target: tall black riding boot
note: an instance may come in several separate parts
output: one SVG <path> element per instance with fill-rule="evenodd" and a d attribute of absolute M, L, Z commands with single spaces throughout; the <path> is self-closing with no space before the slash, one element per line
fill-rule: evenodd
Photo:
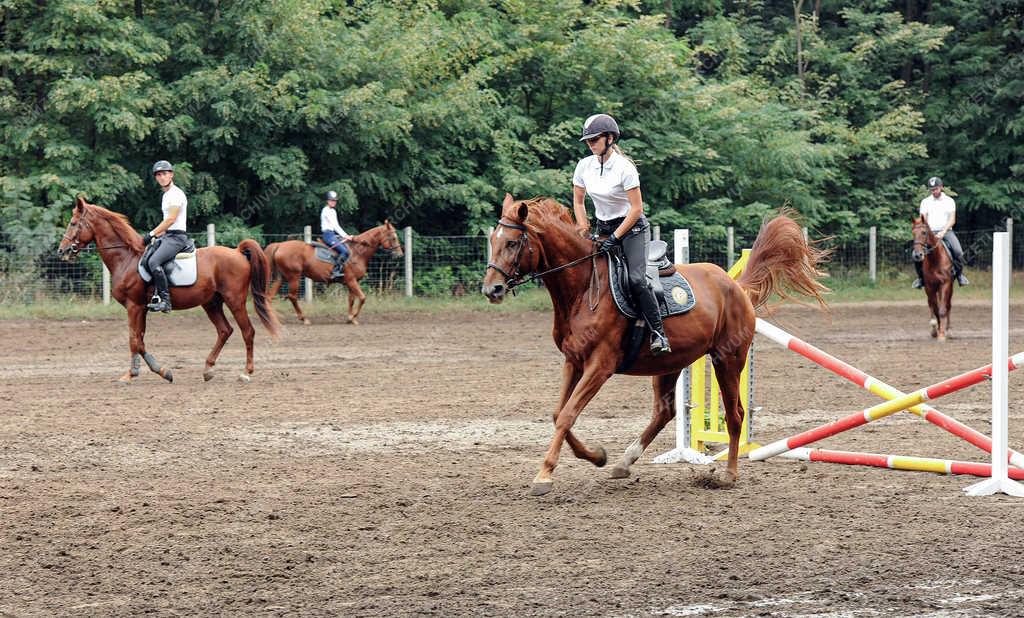
<path fill-rule="evenodd" d="M 670 353 L 671 349 L 665 333 L 657 302 L 651 289 L 646 285 L 637 290 L 638 294 L 634 295 L 643 316 L 651 331 L 651 340 L 650 349 L 652 354 L 657 355 Z"/>
<path fill-rule="evenodd" d="M 160 311 L 166 313 L 170 313 L 172 309 L 170 298 L 168 281 L 165 272 L 161 266 L 152 270 L 152 274 L 154 286 L 154 297 L 146 307 L 151 311 Z"/>
<path fill-rule="evenodd" d="M 917 275 L 917 279 L 912 283 L 912 288 L 918 289 L 923 287 L 923 263 L 918 261 L 914 261 L 914 264 Z"/>

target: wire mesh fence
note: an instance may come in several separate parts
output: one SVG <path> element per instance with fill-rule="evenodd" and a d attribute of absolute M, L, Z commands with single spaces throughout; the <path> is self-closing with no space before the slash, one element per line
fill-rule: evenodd
<path fill-rule="evenodd" d="M 369 260 L 366 276 L 359 282 L 367 294 L 402 295 L 410 289 L 415 296 L 458 296 L 477 293 L 489 259 L 487 235 L 427 236 L 410 231 L 412 248 L 411 257 L 397 258 L 382 249 Z M 84 248 L 74 262 L 64 262 L 55 254 L 60 237 L 30 237 L 0 231 L 0 303 L 29 304 L 47 299 L 103 299 L 104 280 L 102 263 L 94 245 Z M 867 278 L 871 261 L 870 237 L 866 232 L 862 237 L 850 239 L 823 239 L 821 245 L 833 251 L 827 270 L 832 278 L 851 280 Z M 883 281 L 909 277 L 913 274 L 908 226 L 907 238 L 878 237 L 875 246 L 876 281 Z M 712 262 L 725 269 L 748 243 L 737 237 L 732 257 L 728 254 L 727 234 L 689 237 L 689 262 Z M 997 229 L 956 231 L 963 248 L 968 270 L 990 270 L 993 234 Z M 294 233 L 262 234 L 257 240 L 264 246 L 274 242 L 303 241 L 304 233 L 299 231 Z M 1014 266 L 1024 267 L 1024 234 L 1013 234 Z M 313 296 L 340 294 L 343 286 L 315 283 Z M 241 239 L 215 231 L 216 244 L 235 247 Z M 660 230 L 660 235 L 673 252 L 674 230 Z M 207 232 L 190 234 L 198 247 L 207 246 Z M 306 279 L 300 279 L 300 298 L 305 296 Z M 406 230 L 399 230 L 407 255 Z M 283 284 L 279 294 L 286 295 L 289 289 Z M 407 273 L 412 270 L 411 287 L 407 283 Z"/>

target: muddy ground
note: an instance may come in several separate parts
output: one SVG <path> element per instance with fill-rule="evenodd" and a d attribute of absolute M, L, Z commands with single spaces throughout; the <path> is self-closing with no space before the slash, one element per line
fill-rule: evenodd
<path fill-rule="evenodd" d="M 651 458 L 675 445 L 671 424 L 623 482 L 563 451 L 553 493 L 534 499 L 527 492 L 550 438 L 561 360 L 550 339 L 551 315 L 544 312 L 365 313 L 359 328 L 324 318 L 305 328 L 280 304 L 287 331 L 275 344 L 259 329 L 255 378 L 246 385 L 237 380 L 244 353 L 236 331 L 209 384 L 200 375 L 215 332 L 200 312 L 150 319 L 149 349 L 175 372 L 173 385 L 147 372 L 127 388 L 114 383 L 128 365 L 125 321 L 0 322 L 0 579 L 0 615 L 515 616 L 1003 616 L 1024 614 L 1021 522 L 1024 501 L 1005 497 L 967 498 L 962 491 L 974 479 L 784 460 L 741 462 L 741 480 L 734 489 L 706 489 L 703 466 L 652 464 Z M 838 305 L 830 321 L 802 307 L 784 308 L 773 321 L 895 386 L 908 391 L 989 362 L 990 311 L 984 303 L 955 306 L 950 341 L 940 345 L 927 338 L 927 310 L 923 303 Z M 873 396 L 758 337 L 755 440 L 769 442 L 875 403 Z M 912 415 L 903 413 L 823 442 L 833 448 L 987 461 L 989 456 Z M 614 377 L 580 419 L 582 438 L 606 446 L 614 461 L 648 421 L 652 390 L 647 379 Z M 987 433 L 990 422 L 989 388 L 984 386 L 936 402 L 937 408 Z M 1011 375 L 1010 445 L 1024 446 L 1024 376 Z M 1011 353 L 1024 344 L 1023 306 L 1014 306 Z"/>

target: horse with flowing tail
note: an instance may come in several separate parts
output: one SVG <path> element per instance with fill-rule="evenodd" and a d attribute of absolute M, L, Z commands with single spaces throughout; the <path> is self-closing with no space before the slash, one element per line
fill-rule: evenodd
<path fill-rule="evenodd" d="M 170 288 L 174 310 L 202 306 L 217 331 L 217 340 L 205 363 L 204 380 L 213 379 L 213 368 L 225 343 L 233 331 L 223 311 L 223 305 L 227 304 L 241 330 L 246 349 L 246 366 L 241 378 L 247 382 L 254 371 L 253 352 L 254 329 L 246 309 L 247 294 L 252 291 L 255 310 L 262 324 L 275 339 L 280 335 L 280 323 L 267 298 L 269 263 L 259 244 L 251 239 L 245 239 L 235 249 L 224 247 L 199 248 L 197 252 L 197 282 L 191 286 Z M 153 355 L 146 350 L 144 341 L 147 316 L 147 302 L 151 295 L 138 271 L 139 262 L 144 250 L 142 239 L 123 215 L 89 203 L 79 196 L 73 209 L 72 216 L 58 249 L 58 254 L 66 261 L 73 261 L 83 248 L 95 241 L 101 259 L 111 274 L 111 294 L 128 312 L 131 359 L 129 370 L 119 379 L 123 383 L 129 383 L 139 375 L 140 361 L 144 359 L 150 369 L 170 382 L 174 379 L 169 369 L 161 367 Z"/>
<path fill-rule="evenodd" d="M 550 491 L 563 442 L 567 442 L 575 456 L 602 468 L 608 460 L 603 446 L 588 447 L 572 430 L 577 417 L 605 383 L 619 368 L 624 356 L 623 341 L 630 323 L 617 309 L 608 290 L 609 272 L 607 257 L 594 253 L 594 242 L 578 236 L 569 210 L 549 197 L 519 201 L 506 194 L 500 218 L 490 238 L 492 249 L 481 292 L 493 303 L 500 303 L 510 290 L 523 283 L 527 275 L 542 276 L 554 307 L 553 340 L 564 356 L 560 397 L 553 416 L 555 432 L 532 486 L 531 495 L 542 495 Z M 638 439 L 626 448 L 622 461 L 612 469 L 612 478 L 627 478 L 629 470 L 668 422 L 675 417 L 675 387 L 681 371 L 703 355 L 710 354 L 722 394 L 729 436 L 728 471 L 724 484 L 733 484 L 738 477 L 738 441 L 745 412 L 740 403 L 740 378 L 755 331 L 755 309 L 764 305 L 774 293 L 784 300 L 793 292 L 815 299 L 827 310 L 822 294 L 829 290 L 819 282 L 819 265 L 828 255 L 805 241 L 801 227 L 784 212 L 762 226 L 742 277 L 736 282 L 714 264 L 674 265 L 674 269 L 689 281 L 698 303 L 688 312 L 665 319 L 664 326 L 671 345 L 671 353 L 654 357 L 644 345 L 623 374 L 653 377 L 654 401 L 653 417 Z"/>
<path fill-rule="evenodd" d="M 941 239 L 933 232 L 927 222 L 921 217 L 912 217 L 912 259 L 922 264 L 922 281 L 927 297 L 928 304 L 933 316 L 930 321 L 931 336 L 941 342 L 946 340 L 954 283 L 953 262 Z"/>
<path fill-rule="evenodd" d="M 299 277 L 307 277 L 317 282 L 326 283 L 335 282 L 330 277 L 335 263 L 316 258 L 316 246 L 297 239 L 271 244 L 266 247 L 266 253 L 272 264 L 273 280 L 269 294 L 271 298 L 275 298 L 283 282 L 288 282 L 288 296 L 300 321 L 307 325 L 312 324 L 304 315 L 298 302 Z M 393 257 L 403 257 L 403 250 L 395 229 L 388 219 L 382 224 L 352 237 L 348 242 L 351 254 L 345 265 L 342 281 L 349 290 L 347 322 L 358 326 L 358 317 L 365 303 L 366 296 L 358 282 L 366 275 L 369 261 L 379 248 L 389 251 Z"/>

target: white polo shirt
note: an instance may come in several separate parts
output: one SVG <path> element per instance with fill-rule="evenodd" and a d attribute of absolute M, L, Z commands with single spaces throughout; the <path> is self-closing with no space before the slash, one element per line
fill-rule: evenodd
<path fill-rule="evenodd" d="M 337 216 L 336 209 L 326 205 L 322 208 L 321 215 L 321 232 L 333 231 L 344 238 L 349 236 L 340 226 Z"/>
<path fill-rule="evenodd" d="M 577 164 L 573 177 L 573 184 L 585 189 L 594 202 L 596 217 L 603 221 L 624 217 L 629 212 L 630 205 L 626 191 L 640 186 L 639 175 L 636 167 L 628 158 L 612 152 L 603 166 L 595 154 L 583 159 Z"/>
<path fill-rule="evenodd" d="M 164 193 L 162 199 L 161 207 L 164 220 L 168 217 L 171 209 L 176 206 L 179 208 L 178 214 L 174 221 L 167 230 L 175 230 L 186 231 L 187 203 L 187 199 L 183 191 L 173 184 Z"/>
<path fill-rule="evenodd" d="M 955 201 L 943 192 L 938 199 L 935 198 L 930 195 L 921 201 L 919 211 L 925 218 L 933 232 L 942 231 L 955 213 Z"/>

